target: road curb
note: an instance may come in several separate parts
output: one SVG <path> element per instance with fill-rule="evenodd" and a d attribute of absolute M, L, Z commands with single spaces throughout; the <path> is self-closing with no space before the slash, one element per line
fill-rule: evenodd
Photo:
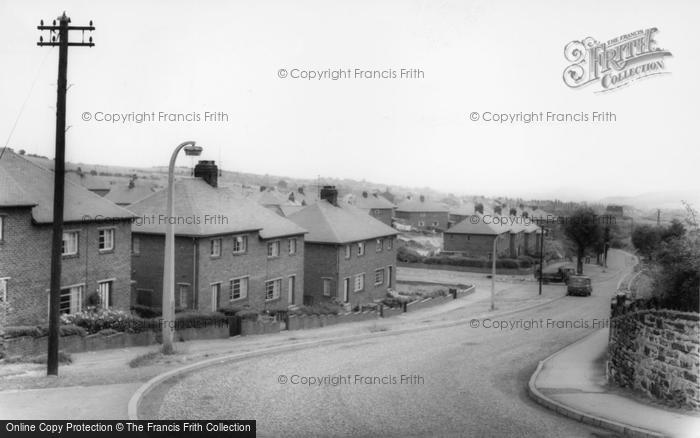
<path fill-rule="evenodd" d="M 551 398 L 540 392 L 536 385 L 536 381 L 546 362 L 567 350 L 574 347 L 598 331 L 595 331 L 587 335 L 556 352 L 539 362 L 535 371 L 530 378 L 528 385 L 528 395 L 539 404 L 559 414 L 583 423 L 602 428 L 607 429 L 625 436 L 640 438 L 662 438 L 666 436 L 657 432 L 612 420 L 588 413 L 566 405 Z"/>
<path fill-rule="evenodd" d="M 441 323 L 425 326 L 412 327 L 384 332 L 368 333 L 315 340 L 286 345 L 265 348 L 247 352 L 230 354 L 219 357 L 208 359 L 163 373 L 152 378 L 141 386 L 132 396 L 128 403 L 128 416 L 130 420 L 138 420 L 138 410 L 143 399 L 160 384 L 179 375 L 200 369 L 233 361 L 242 360 L 273 353 L 288 352 L 341 342 L 349 342 L 371 338 L 376 338 L 392 336 L 433 329 L 437 329 L 469 324 L 472 320 L 482 318 L 486 316 L 495 317 L 505 316 L 526 311 L 549 304 L 566 296 L 562 296 L 537 304 L 494 314 L 486 313 L 460 320 Z"/>

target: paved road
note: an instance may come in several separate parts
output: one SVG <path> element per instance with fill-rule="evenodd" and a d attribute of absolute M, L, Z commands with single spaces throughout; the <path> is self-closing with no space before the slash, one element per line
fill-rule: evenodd
<path fill-rule="evenodd" d="M 606 432 L 558 416 L 531 401 L 525 391 L 526 383 L 540 360 L 597 328 L 593 324 L 605 322 L 612 294 L 622 273 L 631 269 L 632 258 L 618 251 L 610 254 L 608 273 L 591 268 L 595 276 L 593 297 L 565 297 L 538 308 L 499 318 L 503 323 L 517 326 L 503 330 L 492 328 L 495 320 L 481 319 L 471 322 L 464 309 L 465 324 L 398 335 L 308 349 L 219 365 L 184 376 L 166 391 L 159 414 L 160 418 L 257 419 L 259 436 L 482 436 L 573 437 L 609 436 Z M 335 377 L 337 384 L 305 385 L 298 382 L 305 378 L 321 378 Z M 576 327 L 547 327 L 548 319 L 554 324 L 568 324 Z M 536 293 L 536 284 L 516 285 Z M 456 311 L 451 316 L 459 319 L 460 312 Z M 401 375 L 408 379 L 401 383 Z"/>

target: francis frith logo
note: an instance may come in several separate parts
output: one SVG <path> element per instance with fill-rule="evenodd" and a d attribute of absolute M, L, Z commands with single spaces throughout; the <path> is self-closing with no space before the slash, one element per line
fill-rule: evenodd
<path fill-rule="evenodd" d="M 572 41 L 565 46 L 565 57 L 571 64 L 564 69 L 563 77 L 564 83 L 571 88 L 579 88 L 596 83 L 600 88 L 595 92 L 606 92 L 626 86 L 639 79 L 667 73 L 665 58 L 672 56 L 671 52 L 659 47 L 655 39 L 658 28 L 649 28 L 622 35 L 604 42 L 600 42 L 591 37 Z"/>

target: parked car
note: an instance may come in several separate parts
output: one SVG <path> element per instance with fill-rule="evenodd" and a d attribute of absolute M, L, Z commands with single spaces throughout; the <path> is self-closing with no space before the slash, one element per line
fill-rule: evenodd
<path fill-rule="evenodd" d="M 567 295 L 586 296 L 590 296 L 592 292 L 592 285 L 590 277 L 582 275 L 571 275 L 568 280 L 567 287 Z"/>
<path fill-rule="evenodd" d="M 566 282 L 570 276 L 575 273 L 575 267 L 570 262 L 559 262 L 544 267 L 542 270 L 542 279 L 544 283 L 555 282 Z M 535 278 L 539 280 L 540 271 L 537 268 L 534 273 Z"/>

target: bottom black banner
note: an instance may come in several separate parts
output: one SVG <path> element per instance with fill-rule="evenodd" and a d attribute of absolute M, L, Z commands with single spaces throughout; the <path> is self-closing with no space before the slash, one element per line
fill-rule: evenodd
<path fill-rule="evenodd" d="M 72 437 L 103 436 L 156 437 L 185 437 L 190 436 L 223 437 L 256 437 L 256 420 L 140 420 L 130 421 L 108 420 L 0 420 L 0 437 Z"/>

